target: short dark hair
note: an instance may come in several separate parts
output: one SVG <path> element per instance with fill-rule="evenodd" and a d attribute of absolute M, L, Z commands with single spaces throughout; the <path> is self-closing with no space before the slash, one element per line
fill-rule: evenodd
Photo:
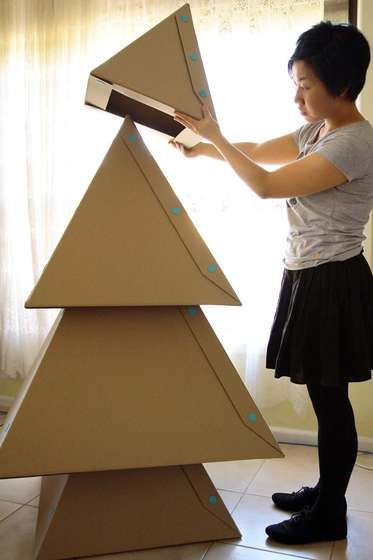
<path fill-rule="evenodd" d="M 324 84 L 331 95 L 337 97 L 346 89 L 345 97 L 354 102 L 365 84 L 366 73 L 370 60 L 370 49 L 368 41 L 355 25 L 346 23 L 334 24 L 330 21 L 322 21 L 304 32 L 298 37 L 295 50 L 288 62 L 288 72 L 291 76 L 294 61 L 301 60 L 310 65 L 316 75 Z"/>

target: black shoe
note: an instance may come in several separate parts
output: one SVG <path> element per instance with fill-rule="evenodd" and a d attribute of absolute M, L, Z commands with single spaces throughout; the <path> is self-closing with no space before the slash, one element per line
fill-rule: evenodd
<path fill-rule="evenodd" d="M 290 519 L 284 521 L 273 525 L 267 526 L 265 530 L 269 537 L 279 542 L 287 544 L 303 544 L 322 541 L 333 541 L 345 539 L 347 535 L 347 523 L 346 516 L 343 515 L 333 520 L 322 521 L 309 510 L 307 506 L 299 512 L 292 515 Z"/>
<path fill-rule="evenodd" d="M 318 487 L 314 488 L 303 486 L 300 490 L 290 493 L 275 493 L 272 495 L 272 499 L 276 506 L 284 510 L 294 512 L 302 510 L 305 506 L 312 507 L 316 501 L 319 494 Z"/>

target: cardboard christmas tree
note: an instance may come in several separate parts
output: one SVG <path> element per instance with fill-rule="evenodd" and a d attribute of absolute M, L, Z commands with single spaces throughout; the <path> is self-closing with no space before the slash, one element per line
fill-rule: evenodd
<path fill-rule="evenodd" d="M 124 122 L 52 256 L 26 303 L 26 307 L 85 307 L 102 306 L 216 304 L 240 305 L 239 299 L 233 290 L 155 161 L 148 150 L 132 120 L 129 116 Z"/>
<path fill-rule="evenodd" d="M 240 533 L 205 470 L 202 463 L 231 460 L 284 457 L 279 446 L 202 311 L 200 304 L 240 305 L 240 301 L 143 142 L 131 116 L 126 118 L 26 304 L 27 307 L 63 307 L 6 419 L 0 438 L 0 478 L 43 475 L 35 543 L 35 560 L 55 560 L 239 537 Z M 154 29 L 154 33 L 168 32 L 173 20 L 188 15 L 189 37 L 194 37 L 189 5 L 184 6 Z M 116 81 L 120 82 L 120 63 L 114 63 Z M 152 91 L 146 90 L 147 99 L 153 99 Z M 132 57 L 142 51 L 134 47 Z M 130 86 L 136 90 L 136 80 Z"/>

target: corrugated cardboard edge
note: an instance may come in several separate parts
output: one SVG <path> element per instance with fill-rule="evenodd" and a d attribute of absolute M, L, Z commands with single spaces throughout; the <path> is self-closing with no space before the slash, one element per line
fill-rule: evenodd
<path fill-rule="evenodd" d="M 203 103 L 208 106 L 212 116 L 216 121 L 216 114 L 203 64 L 197 38 L 194 28 L 190 5 L 185 3 L 174 15 L 179 34 L 186 65 L 187 67 L 192 89 L 199 102 L 202 104 L 200 92 L 204 91 Z M 188 17 L 188 22 L 183 22 L 182 16 Z M 189 23 L 189 18 L 193 25 L 187 25 L 184 23 Z M 203 118 L 202 110 L 199 118 Z M 192 54 L 197 56 L 192 58 Z"/>

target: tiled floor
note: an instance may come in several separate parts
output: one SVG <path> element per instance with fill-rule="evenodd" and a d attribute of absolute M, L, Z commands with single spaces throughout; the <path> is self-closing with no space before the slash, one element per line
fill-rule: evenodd
<path fill-rule="evenodd" d="M 267 460 L 237 461 L 217 463 L 205 463 L 205 467 L 242 534 L 242 539 L 202 543 L 157 549 L 92 557 L 97 560 L 266 560 L 287 560 L 299 558 L 338 560 L 371 560 L 373 556 L 373 472 L 355 465 L 347 493 L 348 509 L 348 539 L 341 541 L 291 546 L 283 545 L 270 540 L 264 530 L 267 525 L 287 519 L 290 515 L 275 508 L 271 500 L 271 494 L 276 491 L 291 491 L 299 489 L 303 485 L 314 485 L 318 479 L 317 448 L 297 445 L 280 444 L 286 458 Z M 41 477 L 28 478 L 0 480 L 0 560 L 31 560 Z M 373 467 L 372 456 L 358 456 L 357 462 Z"/>

